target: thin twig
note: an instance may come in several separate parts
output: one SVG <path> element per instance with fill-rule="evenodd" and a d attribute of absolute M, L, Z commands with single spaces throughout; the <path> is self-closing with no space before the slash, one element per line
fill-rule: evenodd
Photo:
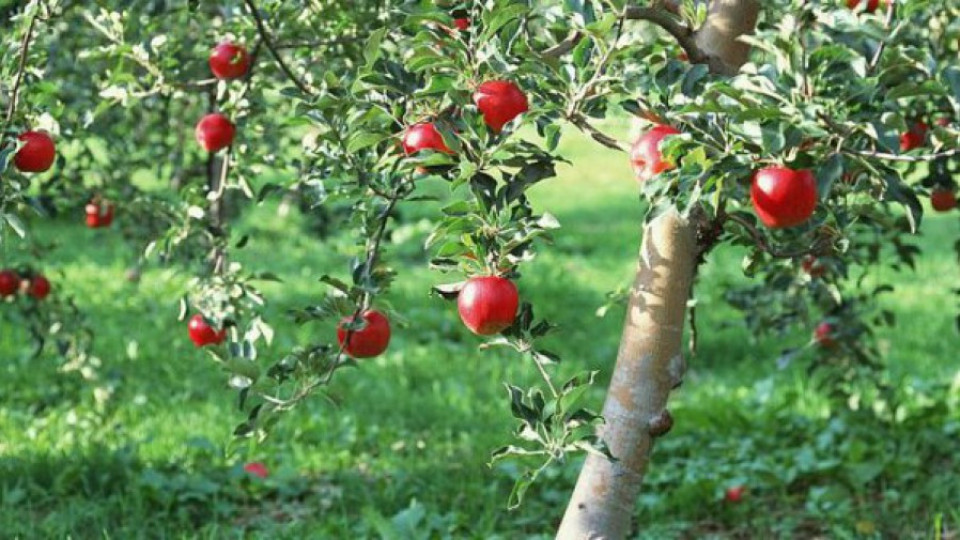
<path fill-rule="evenodd" d="M 82 15 L 89 24 L 116 45 L 121 46 L 125 45 L 123 39 L 113 34 L 109 29 L 105 27 L 92 15 L 88 12 L 83 12 Z M 146 70 L 158 80 L 163 86 L 164 76 L 157 66 L 153 65 L 150 61 L 135 54 L 131 53 L 124 53 L 123 56 L 132 60 Z"/>
<path fill-rule="evenodd" d="M 271 53 L 277 62 L 280 68 L 296 87 L 309 96 L 313 97 L 315 94 L 289 67 L 283 59 L 278 50 L 275 46 L 262 18 L 253 0 L 245 0 L 245 4 L 253 17 L 259 34 L 264 44 Z"/>
<path fill-rule="evenodd" d="M 838 146 L 837 151 L 848 155 L 888 161 L 911 163 L 933 162 L 939 159 L 955 157 L 960 155 L 960 147 L 933 153 L 914 155 L 896 154 L 871 150 L 856 150 L 843 148 Z M 818 119 L 822 121 L 832 130 L 839 133 L 842 139 L 848 139 L 855 133 L 851 130 L 844 126 L 835 122 L 828 116 L 824 114 L 818 114 Z"/>
<path fill-rule="evenodd" d="M 542 364 L 535 356 L 533 360 L 544 381 L 545 381 L 554 399 L 558 399 L 560 395 L 553 383 L 551 378 Z"/>
<path fill-rule="evenodd" d="M 812 87 L 808 70 L 808 53 L 806 44 L 806 40 L 808 33 L 803 25 L 802 25 L 797 33 L 801 55 L 800 62 L 800 69 L 802 80 L 802 92 L 804 97 L 809 98 L 813 96 Z M 804 0 L 803 6 L 805 9 L 808 2 Z M 803 21 L 807 21 L 804 17 Z"/>
<path fill-rule="evenodd" d="M 724 219 L 732 221 L 742 226 L 751 236 L 758 247 L 772 257 L 780 259 L 790 259 L 800 257 L 819 250 L 820 246 L 820 240 L 812 247 L 805 248 L 801 250 L 789 251 L 779 250 L 770 245 L 762 233 L 757 229 L 755 225 L 738 215 L 734 214 L 727 214 Z"/>
<path fill-rule="evenodd" d="M 674 15 L 662 7 L 651 7 L 627 6 L 621 15 L 620 20 L 644 20 L 659 26 L 676 39 L 678 43 L 684 50 L 693 64 L 707 60 L 695 41 L 695 33 L 692 29 L 685 25 Z M 558 44 L 541 53 L 544 58 L 556 59 L 570 52 L 586 36 L 583 32 L 575 31 Z"/>
<path fill-rule="evenodd" d="M 912 163 L 931 162 L 945 158 L 960 156 L 960 147 L 948 150 L 928 154 L 912 155 L 896 154 L 872 151 L 863 151 L 843 149 L 842 152 L 848 155 L 891 161 Z"/>
<path fill-rule="evenodd" d="M 593 74 L 589 80 L 580 87 L 576 94 L 571 99 L 568 105 L 566 115 L 570 117 L 578 115 L 582 103 L 589 97 L 594 94 L 594 88 L 601 80 L 605 72 L 606 66 L 613 54 L 616 50 L 623 32 L 624 23 L 624 19 L 620 18 L 617 23 L 617 29 L 612 44 L 606 49 L 601 57 Z"/>
<path fill-rule="evenodd" d="M 21 42 L 21 49 L 16 77 L 11 93 L 10 102 L 7 110 L 2 129 L 0 129 L 0 134 L 4 133 L 12 120 L 17 107 L 19 92 L 25 71 L 28 54 L 35 25 L 38 16 L 35 12 L 31 17 L 26 31 Z"/>
<path fill-rule="evenodd" d="M 578 44 L 583 37 L 583 33 L 579 31 L 575 31 L 562 41 L 556 45 L 542 52 L 541 56 L 550 59 L 557 59 L 572 51 L 574 47 Z"/>
<path fill-rule="evenodd" d="M 887 45 L 887 40 L 885 39 L 880 41 L 877 49 L 867 68 L 867 73 L 873 72 L 878 66 Z M 885 21 L 885 28 L 889 29 L 891 26 L 896 14 L 896 9 L 897 2 L 891 1 L 887 3 L 887 11 Z"/>
<path fill-rule="evenodd" d="M 570 122 L 583 131 L 596 141 L 606 147 L 623 152 L 627 151 L 616 138 L 606 134 L 595 127 L 582 115 L 578 113 L 568 118 Z"/>
<path fill-rule="evenodd" d="M 352 35 L 348 36 L 340 36 L 339 38 L 327 40 L 309 41 L 295 42 L 279 43 L 273 44 L 277 50 L 308 48 L 314 49 L 316 48 L 347 44 L 363 40 L 368 38 L 368 36 L 360 35 Z"/>

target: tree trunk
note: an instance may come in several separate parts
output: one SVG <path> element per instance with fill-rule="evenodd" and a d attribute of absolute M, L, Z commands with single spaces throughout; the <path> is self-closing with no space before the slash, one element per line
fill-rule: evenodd
<path fill-rule="evenodd" d="M 636 278 L 631 295 L 617 360 L 603 410 L 605 422 L 598 431 L 616 461 L 593 455 L 588 455 L 556 537 L 562 540 L 602 539 L 622 539 L 630 533 L 635 504 L 651 453 L 654 439 L 670 430 L 672 420 L 666 407 L 670 391 L 679 384 L 685 371 L 681 348 L 686 308 L 701 248 L 697 243 L 697 223 L 670 210 L 651 221 L 645 228 Z M 709 60 L 711 71 L 722 74 L 735 74 L 748 58 L 750 47 L 737 38 L 754 31 L 760 7 L 758 0 L 712 0 L 707 20 L 695 35 L 697 46 Z"/>
<path fill-rule="evenodd" d="M 623 539 L 630 529 L 631 518 L 655 434 L 663 431 L 671 421 L 665 409 L 670 390 L 679 383 L 684 371 L 681 353 L 681 340 L 687 301 L 693 279 L 697 256 L 696 225 L 680 216 L 675 209 L 652 220 L 646 227 L 635 282 L 630 298 L 618 356 L 603 412 L 606 421 L 599 433 L 617 460 L 613 461 L 591 454 L 587 458 L 557 536 L 562 539 Z"/>
<path fill-rule="evenodd" d="M 707 20 L 697 32 L 696 41 L 698 48 L 708 56 L 716 60 L 711 62 L 711 67 L 714 72 L 733 76 L 747 60 L 750 52 L 750 46 L 738 39 L 742 35 L 753 33 L 759 15 L 760 5 L 757 0 L 712 0 Z"/>

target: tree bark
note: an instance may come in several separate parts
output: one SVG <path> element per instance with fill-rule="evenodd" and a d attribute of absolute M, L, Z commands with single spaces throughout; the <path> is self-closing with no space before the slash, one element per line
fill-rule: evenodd
<path fill-rule="evenodd" d="M 646 225 L 634 286 L 632 290 L 616 365 L 603 411 L 605 422 L 599 433 L 617 461 L 590 454 L 587 458 L 557 536 L 561 539 L 618 539 L 627 536 L 636 499 L 649 457 L 655 433 L 662 431 L 664 422 L 670 422 L 665 409 L 670 390 L 679 383 L 684 372 L 681 345 L 686 307 L 697 259 L 696 226 L 672 209 Z"/>
<path fill-rule="evenodd" d="M 631 294 L 616 364 L 603 410 L 605 422 L 598 431 L 616 461 L 591 454 L 587 457 L 557 535 L 560 540 L 621 539 L 629 535 L 637 496 L 650 458 L 654 439 L 670 429 L 672 420 L 666 407 L 671 390 L 680 383 L 686 369 L 681 352 L 683 329 L 687 305 L 701 249 L 697 242 L 697 222 L 683 217 L 674 209 L 655 218 L 645 228 L 635 283 Z M 749 57 L 750 47 L 737 38 L 754 31 L 761 7 L 757 0 L 712 0 L 706 23 L 696 32 L 695 41 L 715 74 L 736 74 Z"/>
<path fill-rule="evenodd" d="M 737 38 L 750 33 L 755 29 L 761 6 L 757 0 L 712 0 L 708 16 L 704 23 L 697 31 L 695 40 L 699 49 L 712 59 L 710 66 L 714 72 L 733 76 L 748 59 L 751 47 Z"/>

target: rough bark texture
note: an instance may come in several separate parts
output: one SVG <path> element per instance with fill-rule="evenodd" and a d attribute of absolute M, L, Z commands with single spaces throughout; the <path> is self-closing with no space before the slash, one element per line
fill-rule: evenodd
<path fill-rule="evenodd" d="M 606 422 L 599 433 L 618 461 L 611 461 L 591 454 L 586 460 L 557 535 L 558 540 L 623 539 L 629 534 L 636 501 L 651 452 L 655 434 L 662 435 L 672 422 L 666 409 L 669 393 L 682 379 L 685 367 L 681 354 L 683 328 L 687 302 L 697 264 L 699 247 L 696 240 L 696 225 L 672 210 L 651 221 L 645 229 L 635 284 L 630 300 L 616 365 L 603 411 Z M 711 71 L 723 74 L 735 74 L 748 58 L 750 47 L 737 39 L 754 31 L 760 8 L 758 0 L 713 0 L 707 20 L 696 33 L 696 45 L 710 61 Z"/>
<path fill-rule="evenodd" d="M 635 283 L 631 295 L 616 366 L 603 411 L 606 422 L 599 432 L 618 461 L 591 455 L 587 459 L 557 536 L 564 539 L 624 538 L 629 530 L 634 507 L 653 441 L 649 426 L 664 412 L 669 393 L 682 375 L 681 341 L 687 300 L 694 273 L 697 250 L 694 225 L 673 210 L 654 219 L 646 226 Z"/>

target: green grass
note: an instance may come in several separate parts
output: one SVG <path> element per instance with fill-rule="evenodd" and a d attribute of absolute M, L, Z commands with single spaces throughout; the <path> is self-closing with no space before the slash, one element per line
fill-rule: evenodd
<path fill-rule="evenodd" d="M 454 307 L 428 295 L 429 286 L 457 279 L 428 272 L 421 247 L 430 208 L 405 210 L 405 222 L 388 252 L 403 274 L 387 300 L 407 319 L 385 355 L 338 375 L 328 394 L 287 415 L 265 444 L 228 448 L 231 429 L 240 419 L 222 374 L 202 351 L 194 350 L 175 314 L 186 278 L 169 269 L 148 268 L 139 287 L 126 283 L 122 273 L 134 256 L 112 233 L 85 230 L 79 223 L 33 221 L 33 234 L 62 245 L 47 267 L 60 294 L 73 294 L 98 332 L 96 352 L 104 364 L 95 386 L 112 391 L 108 399 L 94 402 L 91 388 L 55 371 L 53 358 L 29 359 L 27 337 L 0 318 L 0 537 L 62 537 L 465 538 L 551 537 L 579 468 L 579 459 L 550 470 L 531 490 L 523 507 L 513 512 L 504 509 L 518 465 L 486 466 L 490 451 L 511 441 L 512 421 L 502 382 L 537 383 L 533 367 L 501 350 L 478 351 L 478 341 L 460 326 Z M 880 423 L 867 415 L 827 410 L 799 363 L 778 371 L 775 360 L 783 347 L 804 345 L 807 331 L 777 338 L 752 339 L 723 298 L 724 290 L 744 283 L 738 250 L 724 247 L 711 255 L 698 284 L 700 352 L 672 406 L 678 427 L 659 444 L 636 517 L 646 537 L 929 537 L 938 513 L 952 531 L 960 522 L 960 482 L 956 481 L 960 373 L 956 364 L 955 302 L 956 262 L 949 247 L 959 231 L 956 218 L 930 217 L 919 240 L 926 252 L 915 273 L 886 275 L 898 289 L 883 301 L 901 317 L 897 330 L 878 337 L 890 363 L 890 377 L 906 394 L 900 423 Z M 613 308 L 602 320 L 594 315 L 608 292 L 629 283 L 639 242 L 642 211 L 625 159 L 573 135 L 563 145 L 574 166 L 561 168 L 560 177 L 534 189 L 534 201 L 557 216 L 565 227 L 523 272 L 521 293 L 563 329 L 548 347 L 563 354 L 562 376 L 593 368 L 603 373 L 590 403 L 599 409 L 618 343 L 622 311 Z M 324 243 L 301 233 L 302 216 L 279 220 L 269 204 L 246 216 L 238 231 L 254 232 L 251 245 L 237 256 L 251 269 L 279 273 L 285 283 L 264 286 L 277 332 L 275 355 L 311 338 L 331 336 L 329 325 L 292 326 L 283 314 L 325 293 L 316 276 L 343 270 L 353 241 L 347 234 Z M 252 459 L 265 462 L 272 474 L 266 482 L 246 477 L 240 467 Z M 750 486 L 743 504 L 725 505 L 722 490 L 736 483 Z M 950 393 L 936 384 L 955 382 Z M 38 412 L 40 399 L 52 404 Z"/>

